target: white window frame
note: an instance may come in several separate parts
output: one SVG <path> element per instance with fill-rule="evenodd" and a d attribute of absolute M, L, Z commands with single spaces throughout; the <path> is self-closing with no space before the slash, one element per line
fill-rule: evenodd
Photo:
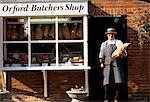
<path fill-rule="evenodd" d="M 26 23 L 27 23 L 28 27 L 28 41 L 3 41 L 3 34 L 5 34 L 1 29 L 0 41 L 1 39 L 1 46 L 2 46 L 0 50 L 1 50 L 0 55 L 3 56 L 4 56 L 3 53 L 3 44 L 12 43 L 27 43 L 28 45 L 28 66 L 24 67 L 20 66 L 22 67 L 4 67 L 3 65 L 4 61 L 3 63 L 3 57 L 0 58 L 1 62 L 0 64 L 1 68 L 5 71 L 16 70 L 77 70 L 86 69 L 90 69 L 90 67 L 88 65 L 88 48 L 87 39 L 88 31 L 87 24 L 88 20 L 87 16 L 81 16 L 79 17 L 83 17 L 83 39 L 81 40 L 59 40 L 58 37 L 58 23 L 59 25 L 58 20 L 59 16 L 56 16 L 55 19 L 56 19 L 55 22 L 55 35 L 56 39 L 54 40 L 31 40 L 30 27 L 31 29 L 30 25 L 30 21 L 31 17 L 27 17 L 27 19 L 28 19 Z M 82 66 L 59 66 L 58 57 L 59 59 L 58 44 L 61 43 L 83 43 L 84 61 L 84 65 Z M 56 66 L 35 66 L 37 67 L 31 66 L 31 44 L 33 43 L 55 43 L 56 49 Z M 2 22 L 0 27 L 2 28 L 0 29 L 4 28 L 2 24 L 3 24 L 3 20 L 0 21 Z"/>

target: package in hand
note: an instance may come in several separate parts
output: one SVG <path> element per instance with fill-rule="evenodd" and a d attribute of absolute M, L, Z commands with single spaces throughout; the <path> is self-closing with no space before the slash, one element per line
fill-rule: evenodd
<path fill-rule="evenodd" d="M 130 43 L 125 43 L 120 46 L 113 52 L 111 57 L 114 58 L 116 58 L 123 54 L 128 46 L 132 44 Z"/>

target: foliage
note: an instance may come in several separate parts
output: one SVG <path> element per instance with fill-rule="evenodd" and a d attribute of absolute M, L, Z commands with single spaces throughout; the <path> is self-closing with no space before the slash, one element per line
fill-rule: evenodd
<path fill-rule="evenodd" d="M 138 39 L 140 48 L 142 48 L 145 43 L 149 43 L 150 41 L 150 8 L 146 8 L 142 9 L 138 9 L 138 12 L 136 12 L 136 15 L 133 20 L 134 20 L 134 22 L 137 32 Z"/>

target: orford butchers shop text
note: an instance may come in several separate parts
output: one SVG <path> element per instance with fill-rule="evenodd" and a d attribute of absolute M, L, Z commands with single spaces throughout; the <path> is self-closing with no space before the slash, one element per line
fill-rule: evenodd
<path fill-rule="evenodd" d="M 73 11 L 71 12 L 75 11 L 80 12 L 78 13 L 82 12 L 83 8 L 84 10 L 84 5 L 80 4 L 79 5 L 75 5 L 72 3 L 67 3 L 64 5 L 51 5 L 53 4 L 42 5 L 32 4 L 28 5 L 30 4 L 22 5 L 16 5 L 18 4 L 13 5 L 7 4 L 3 6 L 1 11 L 6 12 L 4 13 L 8 12 L 12 14 L 14 14 L 20 12 L 32 12 L 37 11 L 35 12 L 42 11 L 48 11 L 52 12 L 59 11 L 67 11 L 65 12 L 69 11 Z"/>

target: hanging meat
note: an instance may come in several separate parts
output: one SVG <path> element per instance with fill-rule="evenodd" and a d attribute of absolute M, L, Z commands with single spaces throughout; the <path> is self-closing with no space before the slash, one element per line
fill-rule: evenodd
<path fill-rule="evenodd" d="M 20 40 L 24 39 L 25 35 L 24 34 L 24 25 L 21 25 L 19 29 L 19 40 Z"/>
<path fill-rule="evenodd" d="M 83 30 L 82 23 L 79 23 L 78 25 L 78 29 L 76 33 L 77 40 L 78 39 L 82 39 L 83 37 Z"/>
<path fill-rule="evenodd" d="M 16 29 L 16 27 L 17 26 L 13 25 L 11 31 L 10 40 L 18 40 L 19 39 L 19 35 Z"/>
<path fill-rule="evenodd" d="M 43 36 L 43 39 L 54 39 L 54 25 L 45 25 Z"/>
<path fill-rule="evenodd" d="M 50 39 L 54 39 L 54 25 L 51 25 L 49 35 Z"/>
<path fill-rule="evenodd" d="M 69 40 L 70 39 L 70 35 L 69 26 L 65 23 L 62 27 L 62 36 L 64 40 Z"/>
<path fill-rule="evenodd" d="M 76 23 L 75 22 L 72 26 L 72 28 L 70 34 L 70 39 L 74 39 L 72 40 L 77 39 L 77 34 L 76 36 L 78 28 L 78 24 Z"/>
<path fill-rule="evenodd" d="M 63 37 L 62 30 L 62 26 L 64 25 L 59 25 L 58 30 L 58 34 L 59 40 L 65 39 Z"/>
<path fill-rule="evenodd" d="M 35 31 L 34 35 L 34 39 L 38 39 L 36 40 L 42 39 L 43 35 L 43 32 L 41 28 L 41 25 L 37 25 Z"/>
<path fill-rule="evenodd" d="M 10 25 L 8 25 L 7 32 L 7 40 L 11 40 L 12 30 L 12 26 Z"/>
<path fill-rule="evenodd" d="M 45 25 L 43 35 L 43 39 L 49 39 L 49 34 L 50 36 L 49 32 L 50 34 L 50 26 L 49 25 Z"/>

